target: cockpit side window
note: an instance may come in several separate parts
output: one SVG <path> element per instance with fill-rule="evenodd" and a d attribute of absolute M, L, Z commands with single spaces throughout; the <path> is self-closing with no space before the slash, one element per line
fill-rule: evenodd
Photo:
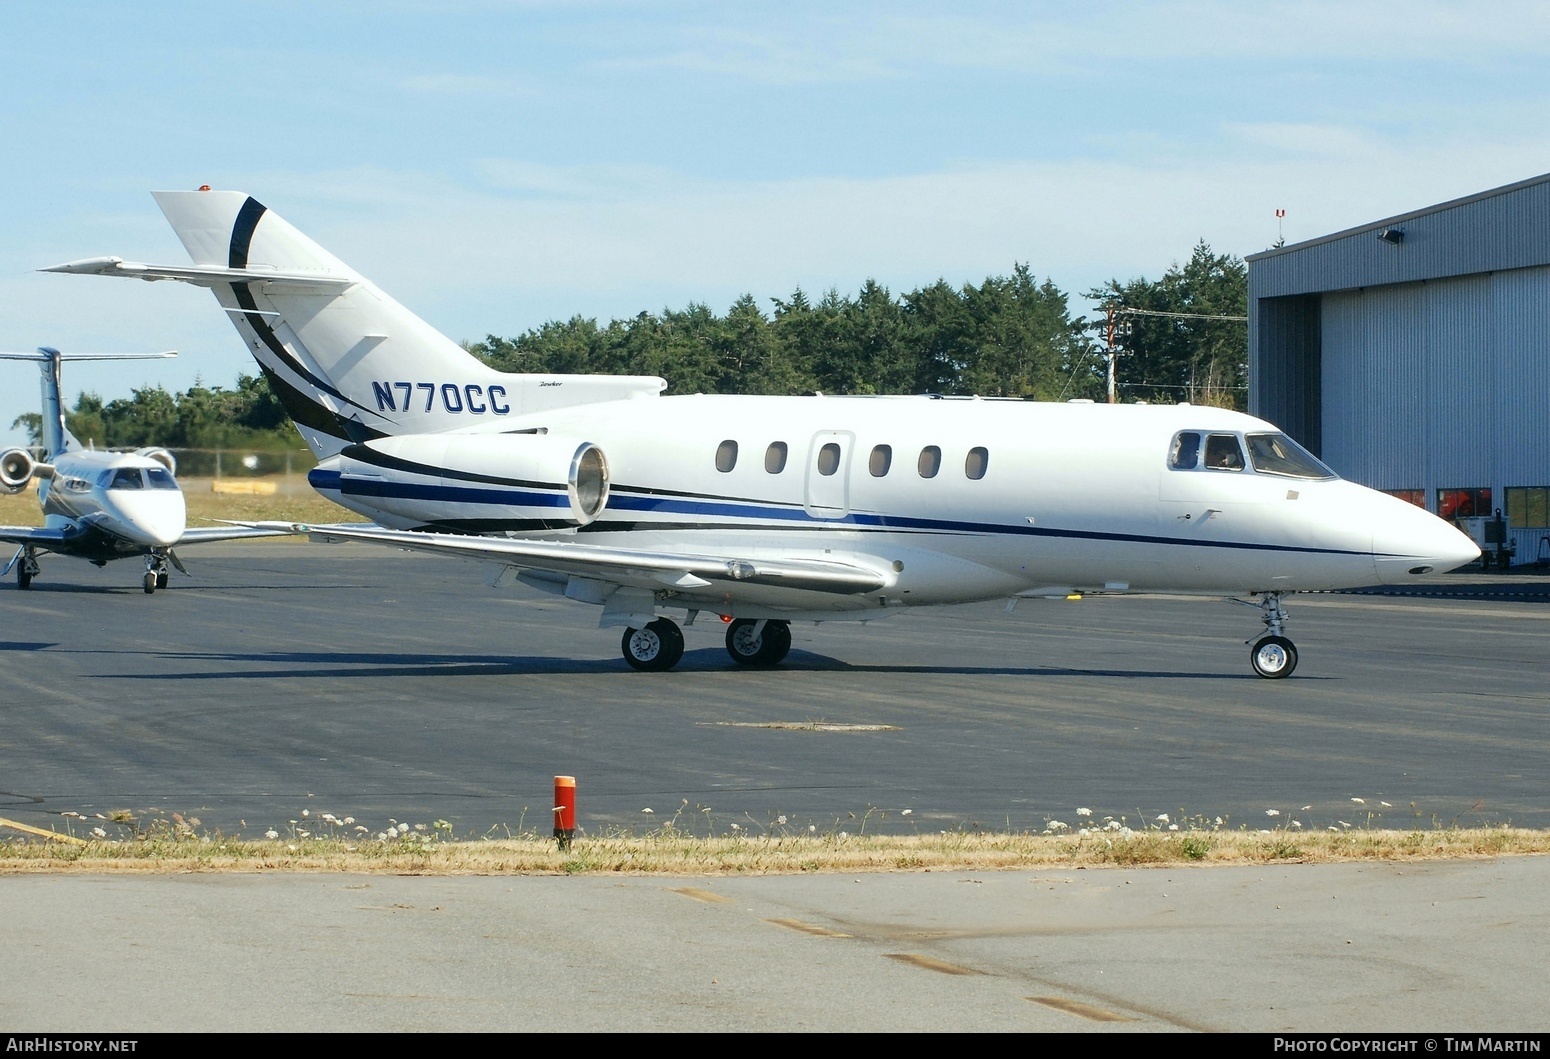
<path fill-rule="evenodd" d="M 1207 436 L 1205 447 L 1205 464 L 1207 468 L 1240 471 L 1245 468 L 1245 461 L 1237 434 L 1214 433 Z"/>
<path fill-rule="evenodd" d="M 144 485 L 139 468 L 127 467 L 121 467 L 114 470 L 111 478 L 107 485 L 108 490 L 142 489 Z"/>
<path fill-rule="evenodd" d="M 1199 452 L 1201 436 L 1199 432 L 1185 431 L 1175 435 L 1169 459 L 1170 466 L 1175 469 L 1194 469 L 1198 466 Z"/>
<path fill-rule="evenodd" d="M 1247 434 L 1250 457 L 1256 472 L 1310 479 L 1327 479 L 1338 477 L 1328 467 L 1286 435 L 1278 433 Z"/>
<path fill-rule="evenodd" d="M 146 469 L 145 473 L 151 489 L 174 490 L 178 488 L 176 481 L 172 473 L 167 468 L 158 467 Z"/>

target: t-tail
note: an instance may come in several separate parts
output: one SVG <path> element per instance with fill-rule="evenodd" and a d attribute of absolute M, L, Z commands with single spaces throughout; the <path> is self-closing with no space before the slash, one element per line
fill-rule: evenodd
<path fill-rule="evenodd" d="M 399 435 L 492 429 L 536 411 L 661 393 L 666 383 L 657 377 L 501 373 L 489 367 L 429 325 L 255 199 L 241 192 L 203 190 L 152 193 L 193 260 L 193 267 L 146 265 L 108 257 L 61 264 L 45 271 L 115 275 L 152 280 L 177 280 L 211 288 L 304 439 L 320 458 L 334 455 L 350 444 Z"/>

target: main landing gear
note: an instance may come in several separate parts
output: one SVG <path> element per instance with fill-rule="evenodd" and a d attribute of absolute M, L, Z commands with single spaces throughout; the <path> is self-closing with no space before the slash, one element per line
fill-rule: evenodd
<path fill-rule="evenodd" d="M 1244 642 L 1252 644 L 1250 656 L 1251 665 L 1256 674 L 1266 679 L 1278 679 L 1287 677 L 1295 670 L 1298 660 L 1298 655 L 1295 645 L 1283 633 L 1288 616 L 1281 603 L 1280 593 L 1268 593 L 1263 595 L 1257 605 L 1262 611 L 1262 621 L 1266 628 L 1266 634 L 1258 639 Z"/>
<path fill-rule="evenodd" d="M 33 580 L 40 572 L 35 550 L 27 546 L 23 546 L 12 561 L 16 569 L 17 588 L 23 590 L 29 589 Z"/>
<path fill-rule="evenodd" d="M 168 559 L 166 555 L 153 552 L 147 554 L 145 559 L 146 571 L 143 577 L 144 592 L 149 595 L 159 588 L 164 590 L 167 586 L 169 577 L 168 568 Z"/>
<path fill-rule="evenodd" d="M 791 647 L 790 623 L 784 620 L 752 619 L 736 619 L 729 624 L 726 635 L 726 648 L 733 660 L 742 665 L 763 667 L 776 665 L 786 657 Z M 657 618 L 642 628 L 627 628 L 622 637 L 621 650 L 625 660 L 632 668 L 642 671 L 665 671 L 674 667 L 681 659 L 684 652 L 684 635 L 675 622 L 666 618 Z"/>

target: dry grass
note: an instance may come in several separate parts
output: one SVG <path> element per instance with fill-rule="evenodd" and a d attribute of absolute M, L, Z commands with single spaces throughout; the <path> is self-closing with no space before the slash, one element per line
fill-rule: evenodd
<path fill-rule="evenodd" d="M 904 836 L 777 834 L 694 837 L 668 827 L 643 835 L 618 833 L 576 838 L 566 851 L 553 839 L 536 833 L 468 841 L 451 841 L 447 831 L 429 830 L 387 839 L 343 837 L 344 827 L 327 834 L 304 832 L 258 841 L 167 831 L 124 840 L 26 837 L 0 842 L 0 874 L 72 873 L 337 872 L 424 875 L 592 875 L 713 876 L 1011 869 L 1409 861 L 1550 854 L 1550 833 L 1510 828 L 1413 830 L 1277 831 L 1129 831 L 1055 835 L 970 832 Z"/>

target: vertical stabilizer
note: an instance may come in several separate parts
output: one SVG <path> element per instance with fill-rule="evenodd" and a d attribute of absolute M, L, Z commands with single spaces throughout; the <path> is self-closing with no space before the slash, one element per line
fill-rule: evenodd
<path fill-rule="evenodd" d="M 666 384 L 657 377 L 512 374 L 492 370 L 252 197 L 238 191 L 157 191 L 153 196 L 194 261 L 195 268 L 129 265 L 115 259 L 101 259 L 58 269 L 184 280 L 211 288 L 307 443 L 320 457 L 332 456 L 349 444 L 386 436 L 494 428 L 537 410 L 659 394 Z"/>

